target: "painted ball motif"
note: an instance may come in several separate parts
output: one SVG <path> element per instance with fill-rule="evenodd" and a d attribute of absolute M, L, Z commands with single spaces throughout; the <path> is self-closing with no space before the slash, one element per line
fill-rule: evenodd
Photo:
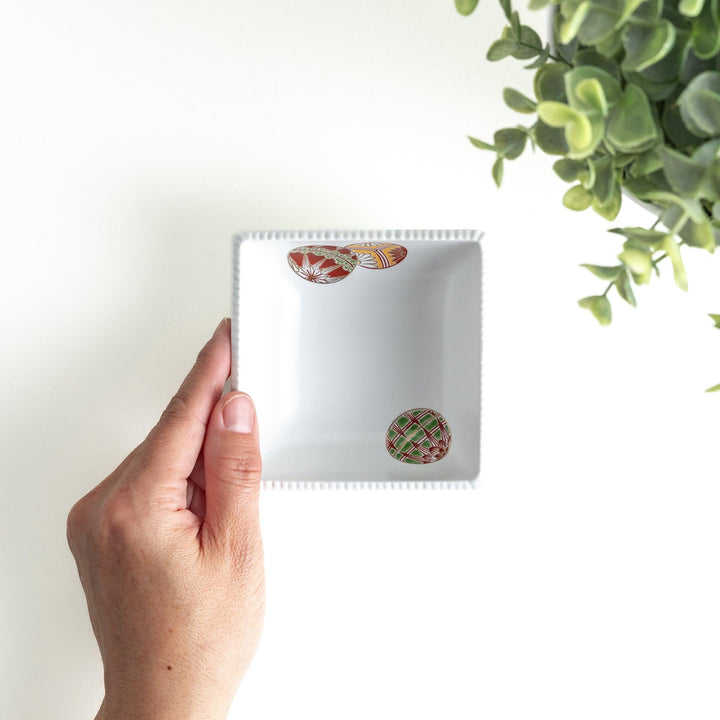
<path fill-rule="evenodd" d="M 388 429 L 386 435 L 386 447 L 390 455 L 398 461 L 413 464 L 426 464 L 438 461 L 446 456 L 450 448 L 451 440 L 451 431 L 444 417 L 439 413 L 431 409 L 423 408 L 415 408 L 402 413 L 395 418 Z"/>
<path fill-rule="evenodd" d="M 408 250 L 403 246 L 395 243 L 375 242 L 365 242 L 363 243 L 355 243 L 344 246 L 358 256 L 360 267 L 371 269 L 383 269 L 395 266 L 406 258 Z"/>
<path fill-rule="evenodd" d="M 358 257 L 353 251 L 343 247 L 328 245 L 315 245 L 295 248 L 288 253 L 288 262 L 293 271 L 300 277 L 310 282 L 321 284 L 327 284 L 337 282 L 347 277 L 358 264 Z"/>

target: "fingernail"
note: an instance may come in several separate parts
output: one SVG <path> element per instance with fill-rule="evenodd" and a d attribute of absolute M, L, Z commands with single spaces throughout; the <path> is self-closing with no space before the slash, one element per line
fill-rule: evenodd
<path fill-rule="evenodd" d="M 214 330 L 214 335 L 222 331 L 226 323 L 229 322 L 229 318 L 223 318 L 220 322 L 215 331 Z"/>
<path fill-rule="evenodd" d="M 224 406 L 222 412 L 224 424 L 227 429 L 234 432 L 247 434 L 252 432 L 255 420 L 255 412 L 253 403 L 249 396 L 242 394 L 238 394 L 229 400 Z"/>

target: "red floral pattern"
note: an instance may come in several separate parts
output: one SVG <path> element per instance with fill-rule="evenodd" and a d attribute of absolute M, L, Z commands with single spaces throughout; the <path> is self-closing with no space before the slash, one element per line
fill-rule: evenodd
<path fill-rule="evenodd" d="M 320 246 L 306 246 L 295 248 L 288 253 L 288 263 L 296 274 L 307 281 L 319 284 L 327 284 L 337 282 L 347 277 L 358 264 L 358 257 L 353 251 L 343 247 L 328 245 Z"/>

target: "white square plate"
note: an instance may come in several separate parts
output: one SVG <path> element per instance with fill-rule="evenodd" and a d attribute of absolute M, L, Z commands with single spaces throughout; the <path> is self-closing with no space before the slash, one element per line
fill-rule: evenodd
<path fill-rule="evenodd" d="M 385 230 L 377 231 L 281 231 L 240 233 L 233 240 L 232 388 L 246 391 L 253 397 L 258 411 L 265 486 L 288 487 L 472 487 L 478 477 L 480 461 L 481 328 L 481 232 L 470 230 Z M 433 410 L 415 413 L 415 418 L 399 417 L 408 410 Z M 316 252 L 296 249 L 315 245 Z"/>

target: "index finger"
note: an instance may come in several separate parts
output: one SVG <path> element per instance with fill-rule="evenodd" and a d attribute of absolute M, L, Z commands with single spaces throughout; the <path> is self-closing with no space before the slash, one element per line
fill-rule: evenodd
<path fill-rule="evenodd" d="M 165 481 L 176 483 L 185 497 L 185 480 L 190 476 L 203 445 L 207 423 L 213 408 L 221 397 L 225 382 L 230 374 L 231 362 L 230 319 L 225 317 L 221 322 L 210 339 L 200 352 L 194 365 L 163 413 L 159 421 L 148 436 L 141 450 L 143 466 L 148 469 L 151 476 L 161 475 Z"/>

